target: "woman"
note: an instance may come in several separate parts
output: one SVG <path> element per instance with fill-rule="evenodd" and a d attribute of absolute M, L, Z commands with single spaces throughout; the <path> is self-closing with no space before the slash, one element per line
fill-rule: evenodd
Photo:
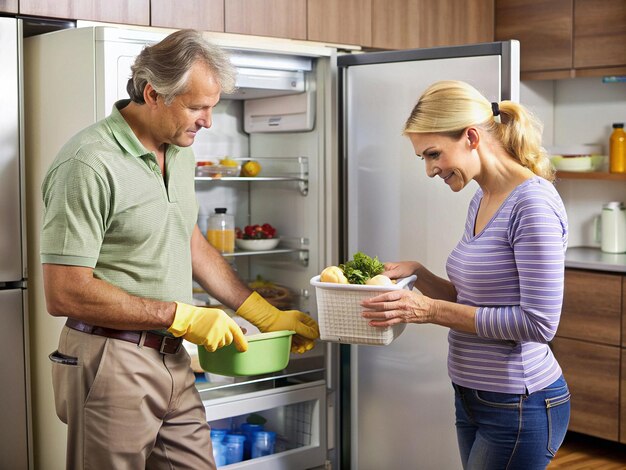
<path fill-rule="evenodd" d="M 469 84 L 456 81 L 443 81 L 431 85 L 418 101 L 406 123 L 404 133 L 410 138 L 416 153 L 425 163 L 428 177 L 439 176 L 456 193 L 474 179 L 480 186 L 470 203 L 464 234 L 447 261 L 448 280 L 436 276 L 418 262 L 385 263 L 385 274 L 394 279 L 416 274 L 418 292 L 405 290 L 382 294 L 361 303 L 372 326 L 386 326 L 398 323 L 432 323 L 450 328 L 449 339 L 448 371 L 455 391 L 456 427 L 463 469 L 545 469 L 564 439 L 569 419 L 570 395 L 559 366 L 548 345 L 556 332 L 561 312 L 564 275 L 564 255 L 567 243 L 567 218 L 561 199 L 552 184 L 553 171 L 541 144 L 541 124 L 521 105 L 508 101 L 491 103 Z"/>

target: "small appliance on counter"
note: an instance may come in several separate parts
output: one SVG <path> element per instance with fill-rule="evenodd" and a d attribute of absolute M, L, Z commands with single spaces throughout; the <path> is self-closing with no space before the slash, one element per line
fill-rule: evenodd
<path fill-rule="evenodd" d="M 603 206 L 601 217 L 600 234 L 601 251 L 609 253 L 622 253 L 626 252 L 626 208 L 622 202 L 613 201 L 608 203 Z"/>

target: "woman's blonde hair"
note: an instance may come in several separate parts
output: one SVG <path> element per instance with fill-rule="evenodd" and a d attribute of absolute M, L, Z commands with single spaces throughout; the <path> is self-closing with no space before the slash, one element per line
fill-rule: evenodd
<path fill-rule="evenodd" d="M 433 84 L 422 94 L 406 122 L 403 134 L 420 133 L 440 133 L 459 139 L 465 129 L 472 126 L 481 128 L 498 140 L 506 151 L 534 173 L 550 181 L 554 181 L 554 169 L 550 162 L 546 151 L 541 145 L 543 125 L 533 114 L 522 105 L 506 100 L 493 105 L 477 90 L 467 83 L 460 81 L 441 81 Z"/>

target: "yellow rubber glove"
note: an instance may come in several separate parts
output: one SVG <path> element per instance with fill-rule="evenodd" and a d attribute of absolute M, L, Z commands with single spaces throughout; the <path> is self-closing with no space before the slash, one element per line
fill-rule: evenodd
<path fill-rule="evenodd" d="M 273 306 L 256 292 L 253 292 L 244 302 L 239 308 L 236 313 L 258 327 L 261 332 L 277 331 L 282 330 L 291 330 L 297 332 L 292 339 L 292 352 L 302 353 L 313 348 L 315 341 L 319 336 L 319 329 L 317 324 L 314 319 L 302 312 L 295 310 L 282 311 Z"/>
<path fill-rule="evenodd" d="M 178 337 L 182 336 L 186 340 L 198 345 L 202 345 L 210 352 L 230 344 L 234 341 L 237 350 L 243 352 L 247 350 L 248 343 L 239 325 L 223 311 L 219 309 L 200 307 L 177 302 L 177 306 L 174 321 L 167 331 Z"/>

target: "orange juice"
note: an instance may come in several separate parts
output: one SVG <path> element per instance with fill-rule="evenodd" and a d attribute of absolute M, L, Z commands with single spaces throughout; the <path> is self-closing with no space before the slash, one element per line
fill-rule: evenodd
<path fill-rule="evenodd" d="M 209 229 L 207 232 L 207 239 L 212 246 L 222 253 L 233 253 L 235 246 L 235 231 L 231 230 Z"/>

